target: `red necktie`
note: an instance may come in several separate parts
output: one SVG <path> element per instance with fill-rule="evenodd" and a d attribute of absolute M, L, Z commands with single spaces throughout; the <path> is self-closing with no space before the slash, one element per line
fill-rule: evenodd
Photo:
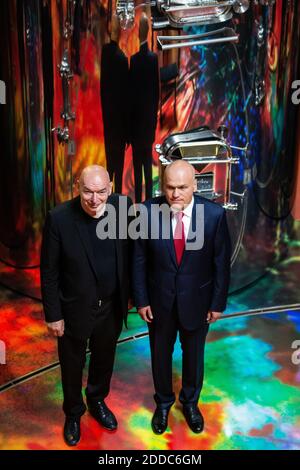
<path fill-rule="evenodd" d="M 183 218 L 183 213 L 182 211 L 175 214 L 175 217 L 177 221 L 174 233 L 174 244 L 177 262 L 178 265 L 180 265 L 185 247 L 185 241 L 184 226 L 182 218 Z"/>

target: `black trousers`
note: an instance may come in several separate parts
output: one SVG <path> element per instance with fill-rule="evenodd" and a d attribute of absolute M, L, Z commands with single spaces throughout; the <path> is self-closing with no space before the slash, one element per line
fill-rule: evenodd
<path fill-rule="evenodd" d="M 96 315 L 94 327 L 91 335 L 89 339 L 89 346 L 91 353 L 89 365 L 87 385 L 85 392 L 86 394 L 88 405 L 92 405 L 98 401 L 104 399 L 109 393 L 117 340 L 120 334 L 122 327 L 122 316 L 115 311 L 113 298 L 109 300 L 104 300 Z M 58 338 L 58 351 L 61 370 L 62 385 L 64 398 L 63 405 L 63 411 L 68 416 L 78 417 L 84 414 L 86 407 L 83 400 L 82 393 L 82 377 L 86 359 L 87 339 L 79 339 L 68 335 L 64 335 Z"/>
<path fill-rule="evenodd" d="M 191 331 L 185 330 L 179 323 L 176 306 L 174 307 L 172 313 L 164 318 L 160 318 L 159 322 L 155 321 L 155 312 L 153 312 L 154 320 L 149 325 L 149 332 L 152 366 L 152 370 L 155 392 L 154 398 L 157 404 L 165 408 L 170 407 L 175 401 L 175 395 L 173 391 L 172 380 L 172 357 L 178 331 L 181 344 L 182 352 L 182 387 L 179 396 L 179 400 L 183 405 L 192 404 L 197 404 L 203 384 L 204 368 L 204 348 L 209 325 L 205 324 L 202 328 Z"/>
<path fill-rule="evenodd" d="M 126 142 L 121 140 L 114 142 L 107 142 L 108 138 L 105 141 L 105 146 L 107 166 L 107 170 L 109 175 L 112 182 L 114 178 L 114 192 L 121 194 L 122 192 L 122 183 L 125 153 Z"/>
<path fill-rule="evenodd" d="M 142 192 L 143 170 L 144 168 L 145 186 L 145 199 L 149 199 L 152 198 L 152 144 L 144 145 L 132 143 L 132 148 L 133 164 L 134 172 L 135 194 L 135 202 L 138 203 L 142 201 Z"/>

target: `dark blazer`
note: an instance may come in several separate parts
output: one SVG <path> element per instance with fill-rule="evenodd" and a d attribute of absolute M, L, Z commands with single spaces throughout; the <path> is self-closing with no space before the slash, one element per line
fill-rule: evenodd
<path fill-rule="evenodd" d="M 99 308 L 99 300 L 97 276 L 89 234 L 85 222 L 85 215 L 80 203 L 81 198 L 77 197 L 56 207 L 48 213 L 45 223 L 41 254 L 41 287 L 45 318 L 47 322 L 52 322 L 65 319 L 65 331 L 75 337 L 84 338 L 89 337 L 93 327 L 94 318 Z M 129 238 L 115 240 L 117 263 L 118 287 L 117 310 L 123 317 L 126 325 L 128 306 L 129 284 L 128 266 L 129 248 Z M 125 196 L 114 194 L 109 197 L 107 202 L 114 205 L 117 215 L 119 211 L 119 202 L 122 197 L 125 208 L 131 205 L 130 199 Z"/>
<path fill-rule="evenodd" d="M 192 215 L 191 226 L 195 233 L 196 205 L 203 204 L 204 210 L 204 243 L 202 249 L 192 250 L 185 250 L 180 266 L 177 265 L 171 226 L 171 217 L 161 217 L 159 221 L 159 239 L 139 239 L 134 243 L 133 252 L 133 291 L 135 306 L 140 307 L 150 305 L 157 323 L 162 316 L 171 314 L 174 304 L 176 300 L 178 314 L 181 325 L 188 330 L 197 329 L 205 323 L 208 310 L 219 311 L 225 310 L 230 276 L 230 262 L 231 248 L 225 210 L 220 206 L 195 194 Z M 143 222 L 143 226 L 151 230 L 150 208 L 155 204 L 167 203 L 164 196 L 146 201 L 143 205 L 147 211 L 147 220 Z M 171 239 L 166 240 L 162 239 L 162 225 L 169 225 Z"/>
<path fill-rule="evenodd" d="M 130 66 L 130 136 L 132 143 L 145 145 L 154 143 L 157 120 L 157 116 L 159 96 L 159 74 L 158 59 L 157 55 L 149 50 L 146 42 L 140 47 L 140 51 L 131 57 Z"/>
<path fill-rule="evenodd" d="M 117 139 L 117 142 L 128 140 L 129 119 L 128 102 L 128 86 L 129 70 L 127 58 L 114 40 L 109 43 L 104 45 L 102 49 L 100 87 L 105 139 L 111 144 L 115 143 L 113 139 Z"/>

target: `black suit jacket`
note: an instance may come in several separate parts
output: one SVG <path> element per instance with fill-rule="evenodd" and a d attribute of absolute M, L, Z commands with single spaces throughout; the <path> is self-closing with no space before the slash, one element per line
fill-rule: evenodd
<path fill-rule="evenodd" d="M 116 42 L 112 41 L 102 47 L 100 87 L 102 110 L 103 116 L 104 132 L 106 143 L 113 145 L 114 143 L 127 141 L 129 125 L 128 121 L 129 115 L 128 104 L 128 95 L 129 91 L 128 86 L 129 70 L 127 58 Z"/>
<path fill-rule="evenodd" d="M 195 194 L 190 231 L 196 232 L 196 207 L 202 204 L 204 212 L 204 226 L 200 219 L 197 225 L 197 237 L 202 227 L 204 231 L 204 242 L 201 249 L 191 250 L 185 250 L 180 266 L 177 265 L 171 226 L 171 217 L 161 217 L 158 222 L 159 227 L 157 239 L 151 239 L 150 235 L 153 224 L 151 220 L 150 212 L 154 205 L 168 204 L 164 196 L 146 201 L 143 205 L 146 210 L 146 220 L 142 223 L 148 233 L 148 239 L 139 239 L 134 243 L 133 254 L 133 290 L 135 305 L 139 307 L 150 305 L 156 322 L 159 324 L 160 318 L 171 315 L 175 301 L 181 325 L 188 330 L 194 330 L 205 324 L 208 310 L 221 311 L 225 310 L 230 276 L 230 262 L 231 248 L 225 210 L 220 206 Z M 169 226 L 171 239 L 163 239 L 162 227 Z"/>
<path fill-rule="evenodd" d="M 131 142 L 139 145 L 146 146 L 153 143 L 155 138 L 155 133 L 157 121 L 157 116 L 159 96 L 159 74 L 158 59 L 157 55 L 149 50 L 146 42 L 140 47 L 140 51 L 131 57 L 130 66 L 130 134 Z"/>
<path fill-rule="evenodd" d="M 41 287 L 45 318 L 47 322 L 52 322 L 65 319 L 65 331 L 75 337 L 84 338 L 89 337 L 93 327 L 93 323 L 99 307 L 99 298 L 96 268 L 94 264 L 92 247 L 85 221 L 86 217 L 81 206 L 79 196 L 56 207 L 48 213 L 45 223 L 41 254 Z M 118 287 L 117 298 L 117 310 L 126 322 L 128 307 L 129 284 L 128 267 L 128 261 L 130 245 L 128 239 L 115 239 L 117 262 L 117 283 Z M 109 197 L 107 202 L 115 206 L 117 215 L 119 211 L 119 203 L 121 199 L 126 211 L 132 203 L 128 197 L 114 194 Z M 125 224 L 129 221 L 126 217 Z"/>

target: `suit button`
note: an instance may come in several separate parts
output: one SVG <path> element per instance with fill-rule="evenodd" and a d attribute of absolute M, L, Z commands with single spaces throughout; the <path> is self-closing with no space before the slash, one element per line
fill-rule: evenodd
<path fill-rule="evenodd" d="M 101 307 L 102 303 L 102 300 L 99 300 L 98 302 L 98 306 Z"/>

